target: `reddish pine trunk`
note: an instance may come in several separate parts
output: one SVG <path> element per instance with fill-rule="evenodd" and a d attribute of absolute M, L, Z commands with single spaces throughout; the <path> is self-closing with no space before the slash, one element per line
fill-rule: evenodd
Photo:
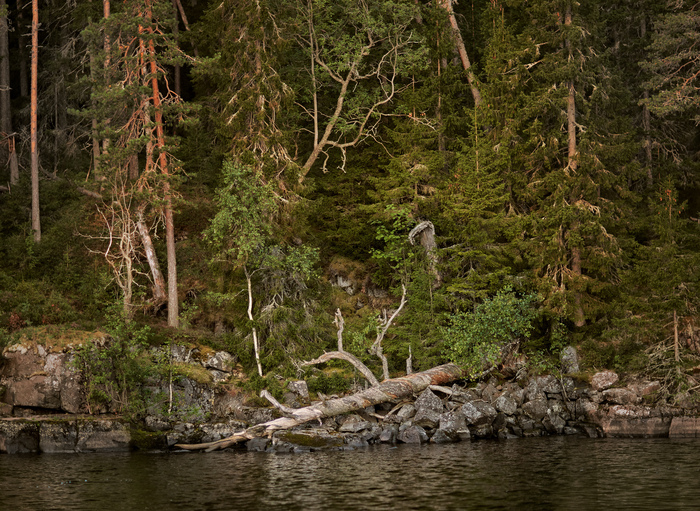
<path fill-rule="evenodd" d="M 38 146 L 38 121 L 37 117 L 38 103 L 38 27 L 39 21 L 38 0 L 32 0 L 32 26 L 31 33 L 32 43 L 31 66 L 30 133 L 31 140 L 30 144 L 31 150 L 31 176 L 32 204 L 31 208 L 32 228 L 34 235 L 34 242 L 41 242 L 41 232 L 39 202 L 39 169 Z"/>

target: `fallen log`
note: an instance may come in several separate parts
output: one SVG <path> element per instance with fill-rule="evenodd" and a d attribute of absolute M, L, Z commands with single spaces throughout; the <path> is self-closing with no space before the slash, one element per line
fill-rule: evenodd
<path fill-rule="evenodd" d="M 248 428 L 227 438 L 212 442 L 197 444 L 176 444 L 175 447 L 188 450 L 206 450 L 207 452 L 228 447 L 237 443 L 257 437 L 268 436 L 278 430 L 288 429 L 309 421 L 340 415 L 363 409 L 373 405 L 395 401 L 410 397 L 421 392 L 432 385 L 444 385 L 467 375 L 456 365 L 449 363 L 425 371 L 383 381 L 378 385 L 348 396 L 317 403 L 307 407 L 292 410 L 289 416 L 276 419 Z"/>

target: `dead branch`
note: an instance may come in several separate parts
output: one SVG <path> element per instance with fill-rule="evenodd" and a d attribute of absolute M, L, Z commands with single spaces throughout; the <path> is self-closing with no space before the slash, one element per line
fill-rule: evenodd
<path fill-rule="evenodd" d="M 406 287 L 402 283 L 402 298 L 399 307 L 385 323 L 383 327 L 378 333 L 376 339 L 371 348 L 370 352 L 378 357 L 382 363 L 383 377 L 385 380 L 389 379 L 388 361 L 383 352 L 382 344 L 381 343 L 385 335 L 393 321 L 403 308 L 406 302 Z"/>
<path fill-rule="evenodd" d="M 333 359 L 337 359 L 346 361 L 353 365 L 362 375 L 368 382 L 373 387 L 378 385 L 379 383 L 377 379 L 374 375 L 360 359 L 348 352 L 344 351 L 331 351 L 333 352 L 328 352 L 313 360 L 302 362 L 300 366 L 307 366 L 321 364 Z"/>

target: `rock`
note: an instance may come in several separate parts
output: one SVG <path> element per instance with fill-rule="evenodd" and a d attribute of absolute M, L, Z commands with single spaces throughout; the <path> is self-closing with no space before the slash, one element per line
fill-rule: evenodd
<path fill-rule="evenodd" d="M 438 429 L 433 435 L 430 439 L 430 443 L 440 444 L 453 443 L 457 441 L 448 435 L 442 430 Z"/>
<path fill-rule="evenodd" d="M 312 429 L 300 430 L 278 431 L 273 434 L 272 443 L 270 449 L 276 452 L 297 452 L 341 449 L 345 444 L 344 437 L 339 433 L 323 428 L 310 428 Z"/>
<path fill-rule="evenodd" d="M 600 391 L 607 389 L 613 386 L 619 380 L 619 376 L 615 372 L 609 371 L 605 371 L 594 374 L 591 380 L 591 385 L 595 390 Z"/>
<path fill-rule="evenodd" d="M 631 390 L 627 388 L 613 388 L 602 391 L 603 400 L 608 403 L 624 405 L 635 404 L 641 402 L 641 397 Z"/>
<path fill-rule="evenodd" d="M 536 383 L 538 388 L 539 389 L 547 394 L 560 394 L 562 391 L 562 387 L 560 382 L 555 376 L 551 375 L 547 375 L 545 376 L 541 376 L 536 379 Z"/>
<path fill-rule="evenodd" d="M 508 394 L 515 402 L 517 406 L 521 406 L 524 402 L 525 398 L 525 390 L 516 383 L 509 382 L 503 386 L 503 390 L 504 394 Z"/>
<path fill-rule="evenodd" d="M 413 424 L 416 425 L 433 429 L 437 428 L 440 420 L 440 416 L 443 410 L 443 405 L 441 399 L 436 396 L 429 388 L 423 391 L 415 402 L 416 414 L 413 419 Z"/>
<path fill-rule="evenodd" d="M 39 451 L 39 422 L 21 420 L 23 421 L 0 421 L 0 453 L 14 454 L 21 453 L 34 453 Z"/>
<path fill-rule="evenodd" d="M 597 417 L 598 407 L 595 403 L 587 399 L 581 398 L 576 401 L 574 416 L 577 420 L 592 421 Z"/>
<path fill-rule="evenodd" d="M 102 452 L 129 451 L 131 437 L 127 426 L 120 421 L 99 419 L 93 420 L 78 421 L 78 435 L 76 443 L 76 452 Z"/>
<path fill-rule="evenodd" d="M 562 350 L 561 354 L 561 358 L 562 372 L 566 374 L 577 373 L 579 372 L 579 364 L 578 355 L 576 349 L 572 346 L 567 346 Z"/>
<path fill-rule="evenodd" d="M 464 404 L 459 411 L 464 415 L 467 425 L 481 426 L 483 425 L 490 424 L 494 420 L 498 413 L 494 407 L 484 401 L 475 401 Z"/>
<path fill-rule="evenodd" d="M 510 394 L 505 392 L 495 400 L 494 405 L 495 409 L 506 414 L 510 415 L 514 415 L 517 410 L 517 405 L 516 401 L 512 398 Z"/>
<path fill-rule="evenodd" d="M 481 390 L 481 398 L 488 403 L 493 403 L 500 393 L 496 386 L 493 382 L 488 382 Z"/>
<path fill-rule="evenodd" d="M 265 437 L 256 437 L 246 442 L 246 450 L 253 452 L 265 452 L 270 444 L 270 440 Z"/>
<path fill-rule="evenodd" d="M 523 412 L 529 417 L 536 421 L 539 421 L 543 419 L 547 413 L 548 408 L 548 404 L 546 399 L 538 398 L 539 399 L 532 400 L 525 403 L 522 407 Z"/>
<path fill-rule="evenodd" d="M 396 414 L 397 418 L 402 422 L 408 420 L 416 414 L 416 410 L 415 406 L 409 403 L 402 406 L 402 407 Z"/>
<path fill-rule="evenodd" d="M 6 402 L 16 407 L 25 407 L 51 409 L 58 410 L 61 403 L 59 390 L 53 387 L 50 383 L 49 379 L 45 374 L 31 376 L 31 378 L 8 381 L 5 397 Z"/>
<path fill-rule="evenodd" d="M 669 435 L 670 438 L 696 438 L 700 437 L 700 417 L 673 417 L 670 424 Z"/>
<path fill-rule="evenodd" d="M 632 384 L 628 385 L 628 388 L 639 396 L 643 398 L 643 397 L 652 395 L 656 393 L 660 390 L 661 386 L 660 381 L 652 381 L 650 382 L 645 382 Z"/>
<path fill-rule="evenodd" d="M 296 381 L 290 381 L 287 386 L 289 391 L 296 395 L 302 403 L 307 404 L 310 402 L 308 387 L 306 381 L 300 380 Z"/>
<path fill-rule="evenodd" d="M 202 360 L 202 364 L 205 368 L 221 372 L 230 374 L 235 366 L 236 362 L 236 358 L 227 352 L 223 351 L 217 351 Z"/>
<path fill-rule="evenodd" d="M 58 421 L 56 422 L 41 422 L 39 430 L 39 451 L 46 453 L 76 453 L 78 434 L 76 421 Z"/>
<path fill-rule="evenodd" d="M 372 424 L 366 421 L 356 414 L 351 414 L 346 417 L 343 422 L 339 429 L 340 432 L 347 433 L 356 433 L 363 430 L 372 428 Z"/>
<path fill-rule="evenodd" d="M 494 432 L 493 428 L 491 424 L 485 424 L 473 427 L 469 430 L 471 434 L 474 438 L 489 438 L 494 436 Z"/>
<path fill-rule="evenodd" d="M 670 432 L 671 418 L 657 417 L 640 418 L 626 419 L 616 418 L 600 422 L 605 436 L 610 437 L 639 438 L 668 437 Z"/>
<path fill-rule="evenodd" d="M 390 424 L 383 427 L 378 440 L 382 443 L 395 443 L 399 432 L 399 426 L 396 424 Z"/>
<path fill-rule="evenodd" d="M 400 431 L 397 437 L 398 440 L 404 443 L 411 444 L 418 444 L 427 443 L 429 439 L 428 435 L 422 427 L 412 425 Z"/>
<path fill-rule="evenodd" d="M 436 443 L 446 443 L 459 441 L 463 439 L 469 439 L 470 435 L 465 416 L 461 413 L 457 411 L 450 411 L 440 415 L 438 428 L 431 438 L 431 442 Z"/>

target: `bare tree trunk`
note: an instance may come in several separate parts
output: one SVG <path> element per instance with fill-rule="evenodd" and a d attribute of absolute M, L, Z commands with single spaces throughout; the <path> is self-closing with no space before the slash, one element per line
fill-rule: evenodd
<path fill-rule="evenodd" d="M 39 21 L 38 0 L 32 0 L 32 27 L 31 31 L 32 43 L 31 70 L 31 89 L 30 112 L 31 162 L 32 216 L 32 220 L 31 224 L 34 235 L 34 241 L 38 243 L 41 241 L 41 229 L 39 203 L 39 168 L 38 145 L 38 29 Z"/>
<path fill-rule="evenodd" d="M 290 417 L 284 417 L 263 423 L 244 430 L 228 438 L 213 442 L 198 444 L 177 444 L 176 447 L 189 450 L 199 450 L 204 449 L 211 451 L 228 447 L 237 443 L 258 437 L 268 436 L 277 431 L 291 428 L 309 421 L 340 415 L 348 413 L 386 402 L 393 402 L 410 397 L 423 391 L 431 385 L 444 385 L 465 376 L 462 370 L 454 364 L 446 364 L 425 371 L 397 378 L 386 380 L 378 385 L 352 395 L 317 403 L 310 406 L 294 410 Z"/>
<path fill-rule="evenodd" d="M 159 305 L 167 301 L 167 295 L 165 289 L 165 283 L 153 245 L 149 230 L 144 221 L 144 215 L 143 210 L 145 206 L 142 205 L 137 208 L 137 220 L 136 225 L 144 247 L 144 249 L 153 280 L 154 289 L 153 290 L 154 304 Z"/>
<path fill-rule="evenodd" d="M 475 77 L 471 68 L 471 64 L 466 49 L 452 6 L 453 0 L 441 0 L 442 6 L 447 12 L 452 29 L 453 35 L 455 42 L 456 49 L 458 53 L 469 84 L 474 101 L 475 106 L 479 107 L 482 101 L 481 95 L 478 89 Z"/>
<path fill-rule="evenodd" d="M 177 291 L 177 269 L 175 243 L 171 188 L 169 180 L 170 176 L 169 164 L 165 150 L 165 140 L 162 108 L 158 80 L 158 69 L 155 56 L 155 46 L 153 40 L 149 38 L 148 45 L 148 56 L 151 78 L 150 82 L 155 119 L 155 144 L 159 151 L 158 157 L 160 170 L 165 179 L 163 187 L 164 201 L 164 210 L 166 234 L 166 247 L 168 274 L 168 326 L 175 328 L 179 327 L 179 305 Z M 147 1 L 146 19 L 151 20 L 152 16 L 151 3 Z M 148 31 L 153 31 L 149 26 Z"/>
<path fill-rule="evenodd" d="M 254 318 L 252 312 L 253 303 L 252 284 L 251 276 L 245 268 L 244 269 L 247 282 L 248 296 L 248 303 L 247 314 L 250 322 L 253 324 Z M 254 353 L 259 376 L 263 378 L 263 373 L 260 360 L 260 349 L 256 327 L 252 326 L 252 333 L 254 345 Z"/>

